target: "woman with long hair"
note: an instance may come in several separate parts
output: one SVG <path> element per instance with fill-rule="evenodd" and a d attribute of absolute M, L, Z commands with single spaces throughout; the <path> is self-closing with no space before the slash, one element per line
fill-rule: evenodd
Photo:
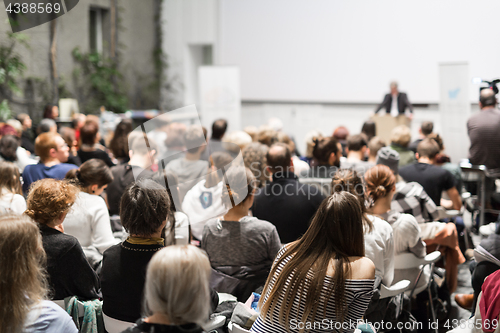
<path fill-rule="evenodd" d="M 97 277 L 87 260 L 81 246 L 75 237 L 64 234 L 62 224 L 66 215 L 78 196 L 79 191 L 77 187 L 65 181 L 46 178 L 32 184 L 27 199 L 27 209 L 25 214 L 37 222 L 42 236 L 43 248 L 47 255 L 47 268 L 49 283 L 52 292 L 51 299 L 61 300 L 69 296 L 78 296 L 81 300 L 98 299 L 97 291 L 99 286 Z"/>
<path fill-rule="evenodd" d="M 47 296 L 47 282 L 43 264 L 45 260 L 45 255 L 40 234 L 37 225 L 26 216 L 14 215 L 5 215 L 0 217 L 0 268 L 0 302 L 4 305 L 0 307 L 0 333 L 43 332 L 77 332 L 75 325 L 69 315 L 55 303 L 45 300 Z"/>
<path fill-rule="evenodd" d="M 117 125 L 112 138 L 110 142 L 109 147 L 115 158 L 121 163 L 127 163 L 130 159 L 129 155 L 128 136 L 132 131 L 132 121 L 128 119 L 124 119 Z"/>
<path fill-rule="evenodd" d="M 366 257 L 372 260 L 376 268 L 376 276 L 380 278 L 382 283 L 387 286 L 391 286 L 394 276 L 394 245 L 393 232 L 391 227 L 387 222 L 376 216 L 368 213 L 366 209 L 367 204 L 364 185 L 362 180 L 355 171 L 346 169 L 338 171 L 332 180 L 332 192 L 339 191 L 346 191 L 355 195 L 359 202 L 363 213 L 362 214 L 364 238 Z"/>
<path fill-rule="evenodd" d="M 252 327 L 252 332 L 315 332 L 332 331 L 353 332 L 359 319 L 361 319 L 370 301 L 373 291 L 375 267 L 372 261 L 364 257 L 365 253 L 363 237 L 363 214 L 359 200 L 351 193 L 342 191 L 335 192 L 322 202 L 307 231 L 300 239 L 284 246 L 278 254 L 268 278 L 259 302 L 260 315 Z M 317 323 L 326 322 L 332 325 L 331 327 L 317 327 Z M 341 326 L 335 328 L 336 323 Z"/>
<path fill-rule="evenodd" d="M 212 266 L 215 270 L 241 281 L 234 291 L 215 288 L 218 292 L 230 292 L 241 300 L 248 298 L 252 291 L 264 284 L 273 261 L 281 246 L 281 242 L 275 226 L 269 222 L 249 216 L 249 211 L 254 202 L 255 178 L 253 174 L 249 169 L 242 166 L 232 166 L 225 174 L 225 185 L 222 190 L 222 202 L 228 210 L 222 217 L 208 221 L 204 227 L 201 246 L 207 252 Z M 241 267 L 247 267 L 247 272 L 243 271 Z M 249 279 L 248 275 L 254 277 Z"/>
<path fill-rule="evenodd" d="M 71 169 L 66 175 L 66 179 L 70 179 L 79 187 L 80 191 L 74 205 L 67 215 L 63 223 L 65 233 L 73 236 L 77 238 L 90 263 L 95 267 L 101 262 L 103 252 L 111 246 L 120 242 L 120 240 L 113 237 L 108 210 L 104 199 L 100 196 L 106 188 L 108 184 L 112 182 L 113 178 L 110 168 L 102 160 L 96 159 L 90 159 L 81 165 L 79 169 Z"/>
<path fill-rule="evenodd" d="M 10 162 L 0 162 L 0 211 L 3 213 L 11 212 L 17 214 L 23 214 L 26 209 L 26 202 L 22 194 L 22 188 L 19 170 L 17 166 Z"/>
<path fill-rule="evenodd" d="M 390 168 L 384 165 L 376 165 L 365 173 L 366 188 L 369 204 L 368 213 L 379 216 L 390 224 L 393 230 L 395 255 L 410 252 L 421 259 L 426 256 L 426 246 L 420 236 L 421 231 L 417 221 L 413 215 L 400 213 L 391 209 L 392 198 L 396 190 L 396 178 Z M 419 268 L 408 270 L 395 270 L 395 281 L 406 279 L 414 282 L 419 270 Z M 427 279 L 420 279 L 424 283 Z"/>

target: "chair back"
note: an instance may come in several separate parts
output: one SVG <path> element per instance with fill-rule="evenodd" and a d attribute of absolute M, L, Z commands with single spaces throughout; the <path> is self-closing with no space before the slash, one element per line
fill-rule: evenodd
<path fill-rule="evenodd" d="M 382 299 L 396 296 L 397 295 L 401 294 L 406 291 L 409 286 L 411 282 L 408 280 L 402 280 L 398 282 L 389 287 L 388 287 L 383 284 L 381 284 L 380 297 L 380 299 Z"/>
<path fill-rule="evenodd" d="M 402 253 L 395 256 L 394 263 L 394 269 L 403 269 L 418 268 L 422 265 L 434 263 L 440 258 L 441 254 L 439 251 L 435 251 L 422 258 L 418 258 L 412 253 Z"/>
<path fill-rule="evenodd" d="M 229 333 L 250 333 L 250 331 L 243 328 L 237 324 L 233 323 L 234 322 L 229 322 L 228 327 L 228 329 Z"/>
<path fill-rule="evenodd" d="M 120 333 L 126 330 L 134 325 L 134 323 L 127 322 L 115 319 L 108 316 L 103 312 L 103 319 L 105 328 L 108 333 Z"/>

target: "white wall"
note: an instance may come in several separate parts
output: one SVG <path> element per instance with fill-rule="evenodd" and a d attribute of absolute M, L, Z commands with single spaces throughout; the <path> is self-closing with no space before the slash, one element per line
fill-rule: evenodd
<path fill-rule="evenodd" d="M 379 103 L 388 89 L 388 83 L 394 79 L 399 81 L 401 90 L 408 92 L 412 103 L 438 102 L 439 96 L 438 73 L 438 62 L 466 61 L 470 64 L 470 76 L 490 79 L 500 76 L 500 29 L 496 27 L 500 11 L 500 0 L 467 1 L 459 0 L 422 0 L 418 1 L 372 0 L 347 1 L 343 0 L 237 0 L 220 0 L 220 34 L 219 65 L 238 65 L 241 70 L 242 100 L 366 102 Z M 470 100 L 478 101 L 478 87 L 471 85 Z"/>

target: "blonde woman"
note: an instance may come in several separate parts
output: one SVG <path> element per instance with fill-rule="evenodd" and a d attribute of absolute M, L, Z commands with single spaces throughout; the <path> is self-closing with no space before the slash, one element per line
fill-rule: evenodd
<path fill-rule="evenodd" d="M 0 333 L 43 332 L 53 333 L 58 332 L 66 332 L 75 333 L 77 330 L 71 318 L 64 310 L 54 303 L 46 300 L 47 292 L 47 283 L 42 264 L 45 259 L 45 255 L 40 234 L 37 225 L 27 217 L 11 214 L 0 216 L 0 268 L 0 303 L 4 305 L 0 307 Z"/>
<path fill-rule="evenodd" d="M 189 245 L 168 246 L 156 253 L 152 258 L 147 269 L 144 297 L 144 304 L 150 316 L 138 320 L 134 326 L 124 332 L 131 333 L 176 332 L 203 333 L 201 326 L 209 318 L 211 298 L 210 294 L 209 281 L 211 273 L 210 263 L 206 255 L 196 247 Z"/>
<path fill-rule="evenodd" d="M 24 213 L 26 209 L 26 202 L 22 194 L 22 186 L 20 180 L 20 175 L 18 167 L 14 164 L 10 162 L 0 162 L 0 213 L 7 213 L 11 212 L 19 215 Z"/>

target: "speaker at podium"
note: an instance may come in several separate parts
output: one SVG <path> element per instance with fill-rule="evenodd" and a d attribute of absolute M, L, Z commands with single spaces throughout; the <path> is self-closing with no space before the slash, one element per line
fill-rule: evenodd
<path fill-rule="evenodd" d="M 375 123 L 376 127 L 376 135 L 383 140 L 388 144 L 390 144 L 391 133 L 394 128 L 401 125 L 405 125 L 409 127 L 411 123 L 411 119 L 405 115 L 399 115 L 396 117 L 391 116 L 390 114 L 386 114 L 382 115 L 375 114 L 369 118 Z"/>

